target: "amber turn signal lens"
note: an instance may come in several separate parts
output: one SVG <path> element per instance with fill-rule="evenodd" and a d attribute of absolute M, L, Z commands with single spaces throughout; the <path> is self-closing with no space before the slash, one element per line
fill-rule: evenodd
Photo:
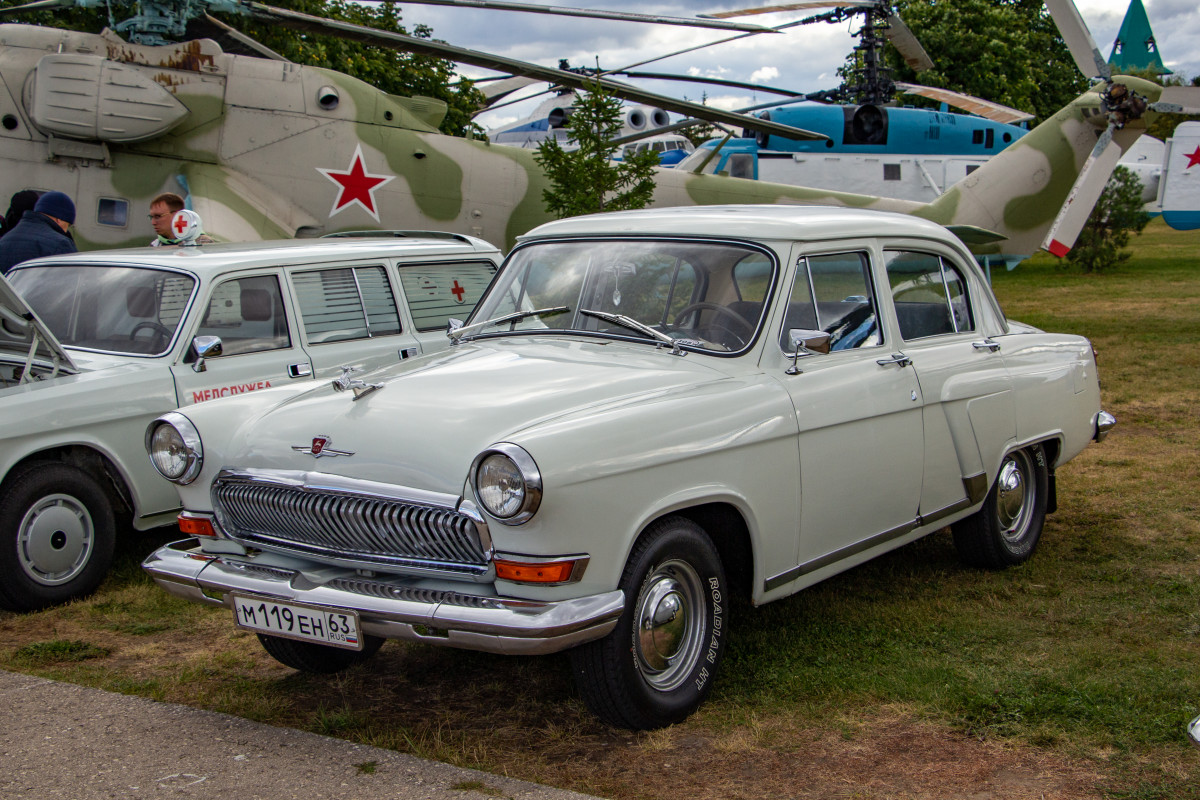
<path fill-rule="evenodd" d="M 497 578 L 516 582 L 539 583 L 563 583 L 570 579 L 575 562 L 569 561 L 542 563 L 537 564 L 495 560 Z"/>
<path fill-rule="evenodd" d="M 181 514 L 178 518 L 178 524 L 182 533 L 192 536 L 198 536 L 215 537 L 216 533 L 209 518 L 188 516 Z"/>

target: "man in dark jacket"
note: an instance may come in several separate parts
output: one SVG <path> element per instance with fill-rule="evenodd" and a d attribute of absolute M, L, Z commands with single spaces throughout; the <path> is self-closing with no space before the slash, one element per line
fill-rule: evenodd
<path fill-rule="evenodd" d="M 0 240 L 0 274 L 7 273 L 12 266 L 35 257 L 77 252 L 77 246 L 67 231 L 75 219 L 75 205 L 65 193 L 52 191 L 44 194 L 38 199 L 32 211 L 26 211 L 20 222 Z"/>

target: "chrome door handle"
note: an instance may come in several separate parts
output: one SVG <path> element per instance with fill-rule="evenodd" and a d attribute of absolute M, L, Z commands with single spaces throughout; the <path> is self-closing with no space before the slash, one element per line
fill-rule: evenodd
<path fill-rule="evenodd" d="M 308 377 L 312 375 L 312 368 L 310 364 L 306 362 L 291 364 L 287 366 L 288 375 L 292 378 Z"/>
<path fill-rule="evenodd" d="M 911 359 L 901 353 L 896 353 L 885 359 L 878 359 L 876 363 L 882 366 L 886 366 L 894 364 L 900 367 L 905 367 L 911 365 Z"/>
<path fill-rule="evenodd" d="M 972 347 L 978 350 L 986 350 L 990 352 L 995 352 L 1001 349 L 1000 344 L 989 338 L 980 341 L 972 342 Z"/>

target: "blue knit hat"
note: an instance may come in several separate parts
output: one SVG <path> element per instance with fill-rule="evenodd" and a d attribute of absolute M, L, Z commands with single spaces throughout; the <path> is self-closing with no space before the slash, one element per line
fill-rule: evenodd
<path fill-rule="evenodd" d="M 74 223 L 76 215 L 75 205 L 65 193 L 57 191 L 50 191 L 40 196 L 34 207 L 34 211 L 62 220 L 70 224 Z"/>

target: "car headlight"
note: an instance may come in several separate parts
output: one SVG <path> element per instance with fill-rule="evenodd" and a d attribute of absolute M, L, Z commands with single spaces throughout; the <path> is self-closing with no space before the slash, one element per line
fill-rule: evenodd
<path fill-rule="evenodd" d="M 154 420 L 148 427 L 146 433 L 146 446 L 152 465 L 162 476 L 175 483 L 186 485 L 194 481 L 199 474 L 203 465 L 203 449 L 198 431 L 189 419 L 176 412 L 170 412 Z"/>
<path fill-rule="evenodd" d="M 540 472 L 532 457 L 523 449 L 510 443 L 501 443 L 491 447 L 477 456 L 472 466 L 470 476 L 476 498 L 489 514 L 506 525 L 519 525 L 531 518 L 539 507 L 542 494 L 542 484 Z"/>

